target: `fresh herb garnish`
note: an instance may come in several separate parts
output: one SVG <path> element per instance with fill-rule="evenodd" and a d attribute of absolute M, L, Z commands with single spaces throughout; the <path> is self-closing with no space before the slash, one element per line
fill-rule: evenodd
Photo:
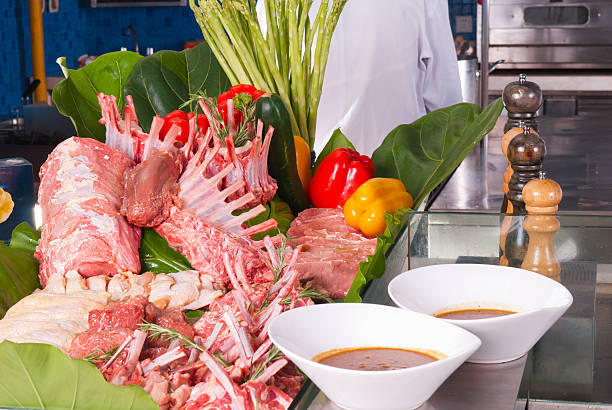
<path fill-rule="evenodd" d="M 261 362 L 256 364 L 251 361 L 249 369 L 249 373 L 243 382 L 245 382 L 249 380 L 253 380 L 257 378 L 262 374 L 265 369 L 267 365 L 274 361 L 283 357 L 282 352 L 273 344 L 268 351 L 265 359 Z"/>
<path fill-rule="evenodd" d="M 99 349 L 91 352 L 82 359 L 85 360 L 95 365 L 106 361 L 110 359 L 114 355 L 117 350 L 117 347 L 114 347 L 106 351 Z"/>
<path fill-rule="evenodd" d="M 312 299 L 323 300 L 329 303 L 334 303 L 333 299 L 316 290 L 311 288 L 309 282 L 304 288 L 297 293 L 297 298 L 303 298 L 307 297 Z M 290 304 L 291 300 L 291 296 L 287 296 L 281 300 L 281 304 L 286 305 Z"/>
<path fill-rule="evenodd" d="M 215 358 L 223 367 L 229 367 L 229 363 L 226 362 L 220 355 L 221 354 L 216 353 L 212 353 L 211 356 Z"/>
<path fill-rule="evenodd" d="M 177 340 L 182 347 L 189 348 L 194 348 L 200 351 L 206 351 L 203 347 L 199 346 L 196 342 L 189 338 L 174 330 L 170 329 L 145 321 L 139 324 L 140 329 L 148 333 L 147 337 L 154 341 L 161 341 L 165 343 Z"/>

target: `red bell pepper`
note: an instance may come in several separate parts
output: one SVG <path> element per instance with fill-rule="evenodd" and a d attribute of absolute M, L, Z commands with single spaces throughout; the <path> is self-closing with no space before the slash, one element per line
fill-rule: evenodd
<path fill-rule="evenodd" d="M 179 125 L 179 132 L 175 140 L 184 144 L 187 142 L 189 135 L 189 127 L 188 114 L 180 110 L 176 110 L 171 112 L 164 117 L 164 122 L 160 130 L 160 137 L 162 142 L 172 126 L 173 125 Z"/>
<path fill-rule="evenodd" d="M 326 208 L 342 208 L 347 200 L 358 187 L 363 183 L 374 176 L 374 167 L 371 159 L 367 156 L 361 155 L 356 151 L 346 148 L 338 148 L 328 155 L 320 164 L 310 183 L 308 190 L 309 196 L 312 203 L 315 207 Z"/>

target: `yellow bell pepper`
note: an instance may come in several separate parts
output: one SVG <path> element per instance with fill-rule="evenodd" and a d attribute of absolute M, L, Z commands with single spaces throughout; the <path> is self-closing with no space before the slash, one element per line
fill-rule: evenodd
<path fill-rule="evenodd" d="M 7 220 L 13 211 L 14 203 L 12 200 L 10 193 L 5 191 L 0 187 L 0 223 L 1 223 Z"/>
<path fill-rule="evenodd" d="M 383 234 L 386 228 L 386 225 L 384 217 L 387 212 L 393 213 L 398 210 L 412 207 L 413 203 L 413 198 L 406 190 L 403 183 L 399 179 L 387 178 L 372 178 L 361 185 L 351 196 L 345 204 L 343 209 L 345 220 L 347 224 L 359 230 L 366 236 L 372 238 L 379 234 Z"/>
<path fill-rule="evenodd" d="M 303 186 L 304 191 L 307 192 L 308 186 L 310 182 L 311 178 L 311 155 L 309 146 L 303 138 L 299 136 L 294 136 L 294 140 L 296 151 L 296 163 L 299 177 L 301 182 Z"/>

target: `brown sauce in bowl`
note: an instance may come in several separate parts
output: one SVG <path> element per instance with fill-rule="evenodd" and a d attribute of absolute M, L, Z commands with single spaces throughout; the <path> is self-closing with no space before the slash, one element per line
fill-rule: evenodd
<path fill-rule="evenodd" d="M 433 362 L 442 358 L 446 357 L 444 354 L 429 350 L 414 350 L 398 348 L 372 347 L 361 347 L 359 348 L 351 348 L 335 349 L 321 353 L 315 356 L 312 360 L 327 365 L 352 370 L 377 371 L 393 370 L 414 367 Z"/>
<path fill-rule="evenodd" d="M 498 309 L 476 308 L 478 309 L 460 309 L 436 314 L 433 316 L 440 318 L 458 320 L 466 320 L 481 319 L 498 317 L 513 314 L 518 312 L 513 311 Z"/>

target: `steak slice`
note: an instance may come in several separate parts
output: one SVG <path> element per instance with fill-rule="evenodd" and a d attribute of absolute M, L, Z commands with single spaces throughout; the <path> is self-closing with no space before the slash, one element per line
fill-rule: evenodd
<path fill-rule="evenodd" d="M 121 152 L 93 139 L 74 137 L 59 143 L 40 170 L 41 181 L 38 198 L 41 206 L 43 223 L 41 230 L 41 236 L 35 255 L 41 263 L 39 276 L 43 287 L 52 274 L 64 275 L 71 270 L 77 271 L 81 276 L 88 277 L 102 274 L 111 276 L 122 271 L 139 272 L 140 268 L 138 249 L 140 242 L 140 229 L 129 224 L 119 212 L 123 195 L 123 178 L 126 171 L 133 166 L 133 161 Z"/>
<path fill-rule="evenodd" d="M 347 225 L 340 209 L 320 208 L 313 208 L 302 211 L 292 223 L 286 235 L 294 237 L 292 240 L 295 245 L 303 245 L 294 267 L 300 274 L 300 280 L 309 281 L 313 288 L 333 298 L 341 298 L 345 297 L 358 271 L 360 262 L 367 260 L 367 256 L 375 253 L 377 240 L 364 237 L 359 231 Z"/>
<path fill-rule="evenodd" d="M 145 313 L 145 307 L 148 302 L 144 296 L 138 296 L 119 302 L 115 302 L 108 305 L 103 309 L 98 309 L 90 311 L 88 320 L 90 328 L 100 330 L 119 327 L 133 330 L 137 329 L 137 324 L 142 323 Z"/>
<path fill-rule="evenodd" d="M 128 221 L 135 225 L 143 227 L 153 227 L 158 225 L 170 215 L 170 209 L 173 204 L 178 204 L 182 203 L 178 197 L 179 189 L 178 178 L 182 170 L 183 156 L 177 151 L 154 152 L 148 159 L 126 172 L 125 177 L 125 193 L 121 209 L 121 214 L 126 216 Z"/>
<path fill-rule="evenodd" d="M 90 329 L 76 336 L 72 341 L 70 349 L 70 356 L 74 358 L 83 358 L 93 352 L 106 352 L 121 345 L 125 341 L 127 337 L 133 334 L 132 330 L 124 328 L 113 328 L 104 330 Z"/>

